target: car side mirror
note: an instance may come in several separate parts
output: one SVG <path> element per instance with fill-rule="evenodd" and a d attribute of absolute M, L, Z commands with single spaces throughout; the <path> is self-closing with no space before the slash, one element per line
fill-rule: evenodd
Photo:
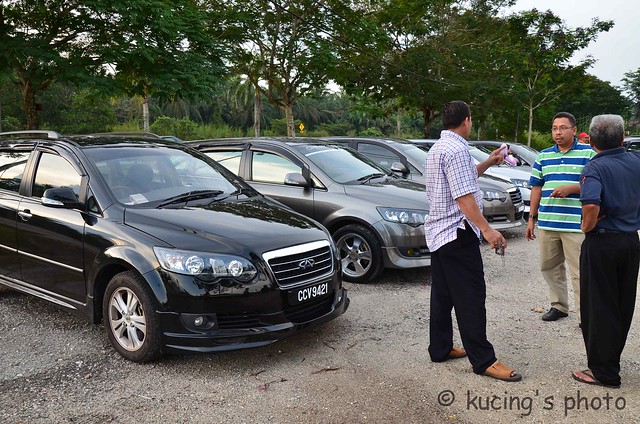
<path fill-rule="evenodd" d="M 80 208 L 81 206 L 74 191 L 68 187 L 57 187 L 55 188 L 50 188 L 45 191 L 41 199 L 41 204 L 49 207 L 71 209 Z"/>
<path fill-rule="evenodd" d="M 409 171 L 405 165 L 400 162 L 393 162 L 390 169 L 394 172 L 394 173 L 399 174 L 405 177 L 409 174 Z"/>
<path fill-rule="evenodd" d="M 301 173 L 289 173 L 285 175 L 284 184 L 287 185 L 304 187 L 308 187 L 309 185 L 308 181 L 307 181 Z"/>

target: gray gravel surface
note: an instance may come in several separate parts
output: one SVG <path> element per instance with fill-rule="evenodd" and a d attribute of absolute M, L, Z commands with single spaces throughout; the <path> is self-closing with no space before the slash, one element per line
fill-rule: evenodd
<path fill-rule="evenodd" d="M 0 292 L 0 423 L 411 423 L 465 422 L 469 423 L 550 422 L 640 422 L 640 339 L 637 313 L 622 360 L 623 387 L 618 390 L 580 384 L 571 379 L 571 370 L 587 367 L 583 342 L 575 315 L 550 323 L 541 321 L 541 311 L 548 308 L 548 290 L 538 271 L 538 243 L 525 241 L 522 229 L 505 231 L 509 244 L 504 261 L 483 246 L 487 287 L 488 333 L 500 360 L 517 369 L 524 377 L 521 382 L 507 383 L 475 375 L 466 359 L 436 364 L 427 360 L 430 270 L 386 271 L 375 285 L 346 284 L 352 303 L 347 313 L 328 324 L 262 348 L 208 355 L 170 356 L 150 364 L 135 364 L 122 359 L 109 347 L 103 326 L 94 326 L 44 302 L 15 292 Z"/>

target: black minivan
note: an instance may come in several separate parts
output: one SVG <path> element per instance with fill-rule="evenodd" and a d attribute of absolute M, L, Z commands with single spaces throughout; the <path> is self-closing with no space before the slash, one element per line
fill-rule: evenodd
<path fill-rule="evenodd" d="M 266 345 L 299 330 L 329 321 L 345 312 L 349 303 L 341 278 L 340 261 L 330 235 L 320 224 L 262 195 L 214 161 L 192 149 L 167 141 L 132 135 L 61 136 L 53 131 L 0 133 L 0 285 L 44 299 L 93 322 L 103 322 L 111 344 L 120 355 L 132 361 L 145 362 L 170 352 L 210 352 Z"/>

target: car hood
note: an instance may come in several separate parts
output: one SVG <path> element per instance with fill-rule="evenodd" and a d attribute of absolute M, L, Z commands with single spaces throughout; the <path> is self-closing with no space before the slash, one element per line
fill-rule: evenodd
<path fill-rule="evenodd" d="M 485 171 L 484 175 L 494 176 L 503 178 L 514 179 L 519 179 L 528 181 L 531 175 L 531 168 L 526 166 L 514 167 L 496 166 L 492 166 L 486 171 Z"/>
<path fill-rule="evenodd" d="M 374 180 L 366 184 L 352 185 L 343 185 L 345 193 L 354 198 L 357 198 L 367 202 L 374 203 L 378 206 L 391 207 L 395 207 L 400 206 L 415 209 L 428 210 L 428 203 L 425 191 L 425 185 L 417 182 L 399 179 L 384 180 Z"/>
<path fill-rule="evenodd" d="M 320 224 L 287 208 L 278 205 L 265 198 L 256 197 L 240 201 L 223 201 L 201 206 L 186 206 L 174 208 L 150 209 L 128 208 L 125 212 L 125 224 L 151 235 L 176 248 L 193 250 L 235 254 L 242 252 L 248 257 L 253 253 L 260 255 L 266 251 L 313 241 L 329 239 L 328 233 Z"/>

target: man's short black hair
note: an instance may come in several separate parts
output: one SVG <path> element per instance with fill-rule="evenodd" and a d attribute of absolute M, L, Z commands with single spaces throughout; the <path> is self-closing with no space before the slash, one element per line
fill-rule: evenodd
<path fill-rule="evenodd" d="M 607 115 L 599 115 L 592 118 L 589 131 L 591 144 L 599 150 L 608 150 L 621 146 L 621 143 L 624 137 L 624 119 L 619 115 L 605 114 Z"/>
<path fill-rule="evenodd" d="M 471 116 L 469 106 L 463 101 L 458 100 L 454 101 L 451 101 L 443 105 L 441 117 L 442 121 L 443 127 L 448 130 L 453 129 L 459 127 L 463 123 L 465 119 Z"/>
<path fill-rule="evenodd" d="M 558 112 L 553 118 L 552 122 L 552 126 L 554 121 L 558 118 L 567 118 L 570 122 L 571 126 L 574 127 L 576 126 L 576 119 L 574 115 L 568 112 Z"/>

